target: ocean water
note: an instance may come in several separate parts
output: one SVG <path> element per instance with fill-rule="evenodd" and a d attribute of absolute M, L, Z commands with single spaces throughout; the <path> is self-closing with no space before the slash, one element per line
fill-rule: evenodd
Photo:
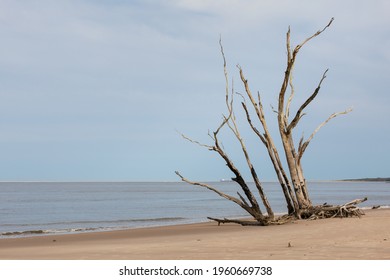
<path fill-rule="evenodd" d="M 112 230 L 167 225 L 192 223 L 206 221 L 208 216 L 219 218 L 228 217 L 243 217 L 248 215 L 237 205 L 220 197 L 216 194 L 208 190 L 181 182 L 155 182 L 151 183 L 143 182 L 36 182 L 0 182 L 0 238 L 6 238 L 45 234 L 53 234 Z M 368 197 L 368 201 L 363 203 L 361 207 L 369 208 L 378 205 L 390 207 L 390 184 L 383 182 L 350 182 L 330 181 L 328 182 L 308 182 L 309 190 L 313 204 L 342 204 L 358 198 Z M 286 213 L 286 208 L 280 186 L 276 183 L 264 183 L 263 186 L 275 213 Z M 233 195 L 239 190 L 235 182 L 215 182 L 210 184 L 227 193 Z"/>

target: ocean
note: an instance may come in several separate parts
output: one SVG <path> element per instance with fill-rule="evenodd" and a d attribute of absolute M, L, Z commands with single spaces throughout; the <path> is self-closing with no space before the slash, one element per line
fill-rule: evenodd
<path fill-rule="evenodd" d="M 105 231 L 134 228 L 193 223 L 207 221 L 208 216 L 217 218 L 230 217 L 246 217 L 247 213 L 237 205 L 220 197 L 216 194 L 206 189 L 194 186 L 181 182 L 0 182 L 0 238 L 10 238 L 36 235 L 73 233 L 97 231 Z M 379 205 L 386 207 L 390 207 L 390 183 L 382 182 L 313 181 L 308 183 L 309 190 L 313 204 L 342 204 L 358 198 L 368 197 L 368 201 L 361 204 L 361 208 L 369 208 Z M 275 213 L 286 213 L 286 208 L 280 186 L 276 183 L 263 183 L 263 186 Z M 238 191 L 237 184 L 233 182 L 214 182 L 210 184 L 227 193 L 233 195 Z"/>

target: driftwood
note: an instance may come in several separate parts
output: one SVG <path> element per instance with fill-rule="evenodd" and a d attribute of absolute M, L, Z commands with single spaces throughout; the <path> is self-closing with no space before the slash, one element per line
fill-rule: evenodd
<path fill-rule="evenodd" d="M 306 99 L 304 103 L 300 105 L 295 113 L 291 112 L 291 107 L 295 94 L 295 90 L 293 82 L 293 71 L 297 56 L 302 47 L 311 40 L 323 33 L 333 23 L 333 17 L 325 27 L 316 32 L 293 48 L 291 44 L 289 27 L 286 38 L 287 61 L 282 83 L 277 99 L 278 105 L 274 111 L 277 115 L 278 130 L 283 147 L 282 153 L 279 152 L 269 130 L 260 94 L 254 95 L 251 90 L 248 81 L 241 66 L 237 65 L 244 90 L 244 94 L 236 92 L 233 86 L 233 81 L 230 86 L 226 61 L 222 44 L 220 39 L 220 47 L 223 60 L 223 65 L 225 80 L 225 99 L 227 112 L 222 116 L 222 120 L 217 129 L 209 133 L 211 144 L 205 144 L 192 139 L 182 134 L 183 138 L 206 149 L 217 154 L 224 162 L 233 175 L 232 180 L 238 184 L 239 190 L 236 196 L 224 193 L 210 184 L 189 180 L 176 171 L 182 181 L 198 187 L 203 187 L 236 204 L 246 211 L 254 219 L 250 220 L 208 218 L 219 223 L 235 223 L 247 226 L 282 224 L 294 219 L 314 219 L 340 217 L 360 216 L 364 214 L 356 205 L 367 199 L 361 199 L 355 200 L 345 204 L 336 206 L 328 205 L 313 206 L 308 191 L 301 160 L 310 143 L 319 130 L 335 117 L 349 113 L 351 109 L 332 114 L 315 129 L 306 140 L 302 135 L 297 146 L 294 142 L 294 131 L 305 114 L 305 110 L 319 94 L 322 84 L 326 78 L 327 70 L 322 74 L 316 87 Z M 280 217 L 276 217 L 265 193 L 257 169 L 254 165 L 252 159 L 257 153 L 252 154 L 248 149 L 241 133 L 234 104 L 234 98 L 237 94 L 242 98 L 241 104 L 249 126 L 265 147 L 267 151 L 285 198 L 288 214 Z M 220 131 L 229 130 L 238 143 L 246 163 L 246 167 L 250 175 L 247 180 L 239 167 L 235 164 L 235 160 L 228 154 L 220 139 Z M 252 191 L 248 180 L 255 183 Z"/>
<path fill-rule="evenodd" d="M 357 199 L 342 205 L 335 206 L 326 204 L 310 207 L 300 214 L 301 219 L 306 219 L 311 220 L 328 218 L 361 217 L 365 213 L 360 209 L 356 205 L 361 203 L 367 200 L 367 197 L 362 199 Z M 273 219 L 265 219 L 261 221 L 251 220 L 229 219 L 225 218 L 221 219 L 209 217 L 206 218 L 217 222 L 219 227 L 220 224 L 230 223 L 234 223 L 239 224 L 243 226 L 254 226 L 277 225 L 284 224 L 288 222 L 296 219 L 296 217 L 292 215 L 282 215 L 284 216 L 276 217 Z"/>
<path fill-rule="evenodd" d="M 218 226 L 221 224 L 230 223 L 234 223 L 239 224 L 243 226 L 262 226 L 275 225 L 279 225 L 284 224 L 296 218 L 292 215 L 284 215 L 279 217 L 274 217 L 274 219 L 267 219 L 267 218 L 261 221 L 253 220 L 228 219 L 226 218 L 221 219 L 209 217 L 206 217 L 210 220 L 212 220 L 218 222 Z"/>
<path fill-rule="evenodd" d="M 365 213 L 360 209 L 356 205 L 363 202 L 367 200 L 367 197 L 362 199 L 357 199 L 347 203 L 343 205 L 335 206 L 325 204 L 320 206 L 316 206 L 312 207 L 304 212 L 301 216 L 307 217 L 309 219 L 317 219 L 328 218 L 341 217 L 339 218 L 348 217 L 361 217 Z"/>

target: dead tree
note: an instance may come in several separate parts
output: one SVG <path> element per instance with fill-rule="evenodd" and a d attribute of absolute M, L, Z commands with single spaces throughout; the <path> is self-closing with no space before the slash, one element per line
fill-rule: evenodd
<path fill-rule="evenodd" d="M 341 206 L 331 206 L 327 205 L 313 206 L 309 194 L 301 162 L 303 155 L 314 136 L 324 125 L 337 116 L 349 113 L 351 109 L 331 114 L 324 122 L 320 124 L 306 140 L 302 136 L 297 147 L 294 143 L 293 132 L 304 114 L 304 110 L 317 96 L 329 70 L 325 70 L 316 88 L 290 119 L 290 107 L 295 95 L 292 74 L 298 53 L 305 44 L 325 31 L 333 23 L 333 17 L 326 26 L 309 37 L 292 50 L 290 42 L 290 27 L 286 35 L 287 63 L 281 88 L 278 96 L 277 119 L 280 138 L 283 145 L 284 155 L 288 170 L 284 166 L 268 127 L 264 112 L 260 94 L 255 97 L 252 93 L 242 68 L 238 65 L 239 74 L 245 91 L 241 104 L 246 116 L 247 121 L 253 131 L 259 138 L 266 148 L 284 195 L 286 203 L 288 214 L 282 217 L 275 217 L 271 206 L 267 198 L 238 127 L 235 113 L 233 108 L 234 100 L 234 88 L 230 88 L 224 51 L 220 39 L 220 46 L 224 64 L 226 104 L 228 112 L 223 118 L 221 124 L 214 132 L 209 134 L 213 141 L 212 145 L 203 144 L 182 135 L 185 139 L 217 153 L 224 161 L 234 175 L 232 180 L 238 183 L 243 193 L 237 192 L 238 197 L 228 195 L 207 184 L 188 180 L 176 171 L 181 180 L 191 184 L 206 188 L 237 204 L 253 217 L 255 221 L 208 218 L 222 223 L 231 222 L 246 225 L 266 225 L 283 223 L 292 218 L 302 219 L 307 218 L 322 218 L 346 216 L 359 216 L 363 213 L 355 205 L 367 199 L 356 200 Z M 260 198 L 263 206 L 266 210 L 266 214 L 262 211 L 259 203 L 243 176 L 221 145 L 219 138 L 219 132 L 226 127 L 233 133 L 240 146 Z M 255 127 L 256 119 L 262 129 Z M 288 89 L 290 94 L 286 99 Z"/>

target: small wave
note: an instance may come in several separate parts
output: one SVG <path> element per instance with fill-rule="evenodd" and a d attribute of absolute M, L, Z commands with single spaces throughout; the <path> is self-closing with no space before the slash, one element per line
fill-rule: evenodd
<path fill-rule="evenodd" d="M 0 236 L 7 237 L 21 237 L 39 235 L 63 234 L 69 233 L 84 232 L 91 231 L 104 230 L 105 228 L 101 227 L 103 228 L 77 228 L 67 229 L 39 230 L 34 230 L 20 231 L 6 232 L 0 233 Z"/>
<path fill-rule="evenodd" d="M 0 234 L 2 236 L 12 236 L 27 235 L 44 234 L 47 232 L 44 230 L 29 230 L 27 231 L 20 231 L 8 232 L 4 232 Z"/>
<path fill-rule="evenodd" d="M 108 220 L 93 220 L 71 221 L 64 221 L 54 222 L 35 224 L 20 224 L 14 223 L 0 224 L 3 226 L 22 226 L 27 227 L 38 226 L 43 227 L 47 226 L 68 225 L 76 225 L 99 224 L 109 224 L 128 223 L 151 222 L 165 222 L 183 220 L 187 218 L 181 217 L 163 217 L 161 218 L 148 218 L 130 219 Z"/>
<path fill-rule="evenodd" d="M 379 209 L 389 209 L 390 207 L 389 205 L 376 205 L 372 206 L 369 206 L 361 207 L 362 210 Z"/>
<path fill-rule="evenodd" d="M 106 231 L 115 230 L 126 229 L 134 227 L 139 227 L 134 224 L 139 224 L 143 223 L 149 226 L 158 225 L 163 222 L 168 223 L 186 219 L 182 217 L 162 217 L 164 218 L 128 219 L 105 221 L 86 221 L 64 222 L 49 223 L 37 225 L 30 224 L 21 225 L 31 227 L 35 226 L 44 227 L 56 225 L 69 225 L 74 226 L 80 225 L 82 227 L 77 227 L 57 229 L 39 229 L 33 230 L 17 231 L 1 232 L 0 237 L 21 237 L 39 235 L 45 235 L 62 234 L 75 233 L 95 231 Z M 82 225 L 87 225 L 92 224 L 97 225 L 104 224 L 109 226 L 83 227 Z M 110 224 L 116 225 L 111 227 Z"/>
<path fill-rule="evenodd" d="M 141 219 L 137 219 L 123 220 L 119 220 L 119 222 L 157 222 L 168 221 L 172 221 L 183 220 L 187 218 L 181 217 L 166 217 L 164 218 L 157 218 Z"/>

